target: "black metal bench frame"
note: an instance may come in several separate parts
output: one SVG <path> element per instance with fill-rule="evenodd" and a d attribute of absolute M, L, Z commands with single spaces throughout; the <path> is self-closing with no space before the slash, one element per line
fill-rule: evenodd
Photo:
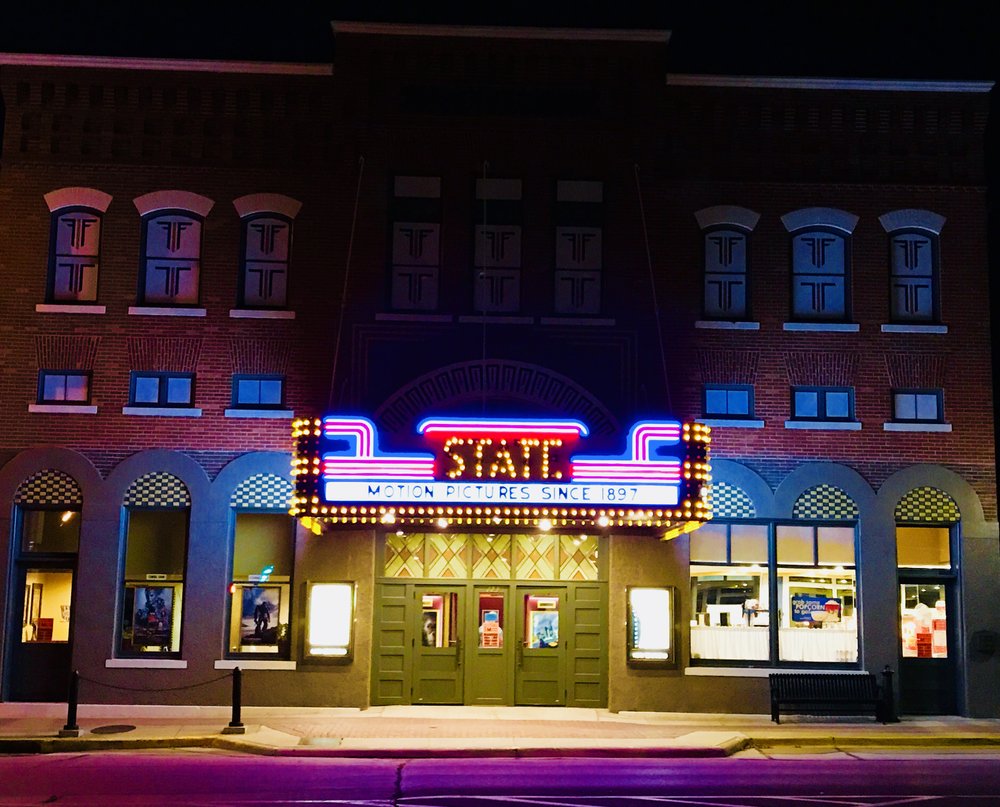
<path fill-rule="evenodd" d="M 873 712 L 876 720 L 883 723 L 894 722 L 892 705 L 891 672 L 887 678 L 887 688 L 880 688 L 876 675 L 870 672 L 818 672 L 814 673 L 773 673 L 769 675 L 771 708 L 771 718 L 776 723 L 780 723 L 780 713 L 782 706 L 789 712 L 804 714 L 859 714 Z"/>

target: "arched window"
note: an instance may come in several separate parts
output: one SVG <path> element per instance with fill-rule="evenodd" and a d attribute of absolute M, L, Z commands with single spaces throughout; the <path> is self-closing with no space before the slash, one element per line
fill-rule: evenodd
<path fill-rule="evenodd" d="M 940 262 L 939 235 L 945 221 L 943 216 L 922 210 L 898 210 L 882 215 L 879 220 L 888 235 L 889 243 L 890 290 L 890 315 L 892 323 L 933 324 L 940 322 L 939 268 Z"/>
<path fill-rule="evenodd" d="M 97 301 L 101 253 L 102 220 L 113 197 L 100 191 L 89 188 L 64 188 L 44 195 L 51 212 L 50 241 L 46 295 L 46 302 L 63 304 L 90 303 Z"/>
<path fill-rule="evenodd" d="M 704 250 L 704 318 L 711 320 L 748 320 L 751 316 L 749 275 L 750 263 L 749 236 L 759 220 L 759 214 L 744 208 L 732 206 L 716 206 L 698 211 L 695 215 L 703 234 Z"/>
<path fill-rule="evenodd" d="M 301 202 L 278 194 L 253 194 L 235 200 L 234 205 L 241 218 L 241 253 L 239 273 L 238 307 L 249 309 L 283 309 L 287 307 L 288 276 L 292 241 L 293 221 L 301 207 Z"/>
<path fill-rule="evenodd" d="M 791 314 L 794 321 L 847 322 L 851 315 L 850 288 L 850 236 L 859 218 L 843 211 L 825 208 L 808 208 L 789 213 L 782 217 L 782 222 L 791 234 L 792 275 L 791 280 Z"/>

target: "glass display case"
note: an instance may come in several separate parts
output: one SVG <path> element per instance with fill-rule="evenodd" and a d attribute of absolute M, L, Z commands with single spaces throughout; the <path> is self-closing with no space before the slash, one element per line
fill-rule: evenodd
<path fill-rule="evenodd" d="M 675 591 L 674 587 L 631 587 L 627 589 L 628 605 L 628 639 L 627 660 L 630 665 L 641 666 L 672 666 L 676 665 Z"/>

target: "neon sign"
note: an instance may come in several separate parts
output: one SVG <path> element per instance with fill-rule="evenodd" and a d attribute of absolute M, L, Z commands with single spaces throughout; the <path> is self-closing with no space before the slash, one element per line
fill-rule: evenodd
<path fill-rule="evenodd" d="M 375 425 L 365 417 L 328 416 L 321 419 L 299 420 L 294 423 L 296 495 L 292 513 L 329 523 L 352 524 L 410 522 L 442 526 L 486 524 L 660 528 L 686 522 L 695 525 L 711 517 L 707 503 L 709 427 L 696 424 L 642 421 L 631 427 L 623 454 L 597 457 L 582 452 L 580 444 L 589 434 L 586 425 L 576 420 L 426 418 L 418 424 L 417 433 L 423 436 L 429 453 L 405 454 L 381 451 Z"/>

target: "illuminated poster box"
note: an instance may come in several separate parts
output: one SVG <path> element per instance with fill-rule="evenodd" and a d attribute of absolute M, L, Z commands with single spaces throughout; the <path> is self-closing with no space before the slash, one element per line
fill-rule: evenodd
<path fill-rule="evenodd" d="M 629 587 L 627 591 L 628 603 L 628 664 L 636 666 L 674 666 L 676 662 L 675 645 L 675 589 L 671 587 Z"/>
<path fill-rule="evenodd" d="M 309 582 L 307 586 L 307 625 L 305 645 L 305 655 L 314 659 L 319 658 L 346 660 L 351 658 L 353 650 L 353 634 L 355 601 L 354 584 L 347 582 Z"/>
<path fill-rule="evenodd" d="M 708 461 L 709 426 L 671 421 L 643 421 L 630 428 L 623 453 L 611 456 L 593 455 L 579 450 L 590 432 L 579 420 L 426 418 L 416 426 L 428 452 L 407 454 L 381 451 L 375 424 L 363 417 L 328 416 L 294 423 L 296 495 L 292 513 L 303 517 L 334 524 L 406 523 L 438 526 L 484 524 L 553 527 L 632 527 L 642 529 L 690 530 L 710 517 L 707 494 L 710 468 Z"/>

